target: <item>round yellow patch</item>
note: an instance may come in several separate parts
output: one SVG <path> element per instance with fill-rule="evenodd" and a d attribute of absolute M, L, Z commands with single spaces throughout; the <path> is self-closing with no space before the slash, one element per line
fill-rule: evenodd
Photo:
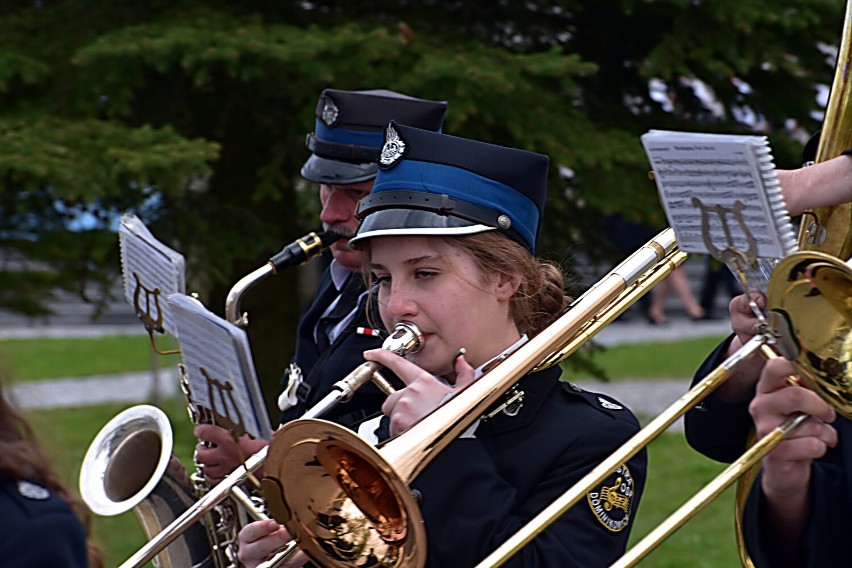
<path fill-rule="evenodd" d="M 593 513 L 605 528 L 613 532 L 619 532 L 629 525 L 631 508 L 634 492 L 634 481 L 627 465 L 621 465 L 609 476 L 602 481 L 602 485 L 598 489 L 588 492 L 587 501 Z"/>

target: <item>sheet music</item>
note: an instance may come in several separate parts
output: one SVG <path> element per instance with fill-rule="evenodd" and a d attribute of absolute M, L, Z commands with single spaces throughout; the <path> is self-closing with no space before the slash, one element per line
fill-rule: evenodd
<path fill-rule="evenodd" d="M 162 319 L 162 329 L 173 336 L 177 335 L 172 315 L 165 298 L 172 293 L 185 293 L 185 261 L 182 255 L 157 240 L 140 219 L 133 215 L 123 215 L 120 220 L 119 235 L 122 272 L 125 296 L 132 307 L 148 314 L 154 319 Z"/>
<path fill-rule="evenodd" d="M 171 294 L 167 299 L 176 319 L 181 352 L 189 381 L 192 399 L 201 406 L 221 414 L 227 414 L 232 420 L 240 421 L 247 432 L 256 438 L 271 439 L 272 430 L 253 362 L 246 331 L 207 310 L 199 301 L 185 294 Z M 210 389 L 208 377 L 232 385 L 233 405 L 223 401 L 215 391 Z"/>
<path fill-rule="evenodd" d="M 756 256 L 760 258 L 781 258 L 796 250 L 795 235 L 781 193 L 767 139 L 762 136 L 734 135 L 678 132 L 653 130 L 641 137 L 652 167 L 660 196 L 670 223 L 676 233 L 679 247 L 687 252 L 716 254 L 704 239 L 703 224 L 708 227 L 711 244 L 719 251 L 729 247 L 744 251 L 749 248 L 749 235 L 757 245 Z M 713 210 L 714 206 L 727 210 L 725 221 Z M 696 200 L 700 201 L 705 210 L 704 216 Z"/>

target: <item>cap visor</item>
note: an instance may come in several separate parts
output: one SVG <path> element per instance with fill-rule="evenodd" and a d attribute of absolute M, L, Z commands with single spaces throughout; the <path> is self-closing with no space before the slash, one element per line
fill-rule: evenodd
<path fill-rule="evenodd" d="M 430 211 L 406 209 L 386 209 L 371 213 L 362 222 L 356 235 L 349 240 L 349 247 L 356 250 L 368 239 L 381 236 L 458 236 L 478 233 L 497 229 L 488 226 L 471 222 L 457 217 L 441 215 Z"/>
<path fill-rule="evenodd" d="M 312 154 L 302 167 L 301 174 L 305 179 L 317 183 L 340 185 L 355 183 L 374 179 L 378 171 L 378 165 L 370 162 L 364 163 L 352 163 L 324 158 Z"/>

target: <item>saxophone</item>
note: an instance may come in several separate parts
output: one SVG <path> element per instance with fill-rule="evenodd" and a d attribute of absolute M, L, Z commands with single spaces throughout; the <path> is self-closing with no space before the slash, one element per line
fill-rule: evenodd
<path fill-rule="evenodd" d="M 167 417 L 160 409 L 150 405 L 136 405 L 118 414 L 100 430 L 87 450 L 81 468 L 79 483 L 81 497 L 94 514 L 113 517 L 133 509 L 149 542 L 162 536 L 164 532 L 211 490 L 200 468 L 188 473 L 172 453 L 173 433 Z M 239 564 L 237 557 L 237 533 L 248 517 L 264 518 L 262 497 L 236 490 L 240 505 L 231 497 L 222 500 L 199 521 L 188 527 L 152 560 L 156 568 L 236 568 Z M 286 268 L 307 262 L 341 237 L 331 231 L 308 234 L 292 242 L 271 258 L 267 264 L 240 280 L 227 296 L 226 311 L 230 322 L 244 327 L 248 324 L 246 314 L 238 316 L 240 297 L 261 280 Z M 195 403 L 183 364 L 178 364 L 188 414 L 193 424 L 216 423 L 214 412 Z M 152 348 L 159 353 L 154 343 L 152 334 Z M 152 333 L 152 327 L 146 322 L 146 328 Z"/>

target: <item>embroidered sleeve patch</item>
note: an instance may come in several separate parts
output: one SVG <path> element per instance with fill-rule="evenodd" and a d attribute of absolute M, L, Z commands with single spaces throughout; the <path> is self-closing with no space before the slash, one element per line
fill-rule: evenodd
<path fill-rule="evenodd" d="M 587 494 L 587 501 L 593 513 L 605 528 L 612 532 L 619 532 L 629 525 L 634 489 L 634 483 L 631 473 L 626 465 L 621 465 L 612 474 L 602 481 L 602 485 L 598 489 L 591 491 Z"/>

